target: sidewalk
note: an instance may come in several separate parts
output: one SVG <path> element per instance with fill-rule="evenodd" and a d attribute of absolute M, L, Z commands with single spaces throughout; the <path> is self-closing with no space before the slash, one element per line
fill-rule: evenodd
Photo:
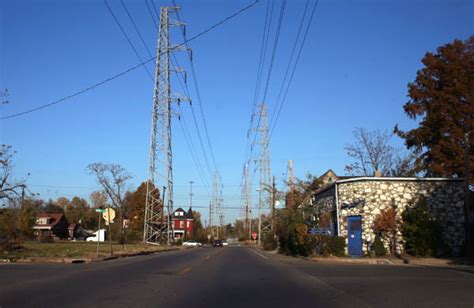
<path fill-rule="evenodd" d="M 404 258 L 393 258 L 395 257 L 378 258 L 360 257 L 362 258 L 339 257 L 311 257 L 306 259 L 316 262 L 324 263 L 367 264 L 383 264 L 406 265 L 443 268 L 447 269 L 458 270 L 474 273 L 474 264 L 473 262 L 463 258 L 444 259 L 438 258 L 416 258 L 412 257 Z"/>

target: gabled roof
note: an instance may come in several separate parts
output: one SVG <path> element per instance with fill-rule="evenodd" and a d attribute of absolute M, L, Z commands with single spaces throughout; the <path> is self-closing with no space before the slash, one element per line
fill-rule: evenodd
<path fill-rule="evenodd" d="M 183 208 L 179 207 L 174 211 L 172 215 L 172 219 L 189 219 L 194 220 L 194 218 L 192 212 L 192 208 L 190 207 L 188 211 L 185 211 Z M 175 213 L 178 212 L 183 212 L 183 216 L 176 216 Z"/>
<path fill-rule="evenodd" d="M 193 212 L 192 214 L 192 209 L 191 206 L 186 214 L 185 213 L 185 218 L 188 219 L 194 219 Z"/>
<path fill-rule="evenodd" d="M 49 226 L 51 227 L 57 224 L 64 216 L 64 214 L 62 213 L 55 213 L 39 212 L 38 214 L 37 212 L 36 218 L 49 218 L 49 223 L 47 224 L 39 224 L 35 223 L 36 226 Z"/>

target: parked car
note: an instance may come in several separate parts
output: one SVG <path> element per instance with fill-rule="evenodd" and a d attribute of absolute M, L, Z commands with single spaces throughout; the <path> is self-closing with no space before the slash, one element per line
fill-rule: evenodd
<path fill-rule="evenodd" d="M 227 246 L 230 244 L 226 241 L 223 241 L 223 246 Z"/>
<path fill-rule="evenodd" d="M 223 247 L 224 245 L 223 246 L 223 241 L 221 240 L 214 240 L 213 243 L 213 247 Z"/>
<path fill-rule="evenodd" d="M 186 241 L 181 245 L 191 247 L 197 247 L 201 246 L 201 243 L 199 243 L 195 241 Z"/>

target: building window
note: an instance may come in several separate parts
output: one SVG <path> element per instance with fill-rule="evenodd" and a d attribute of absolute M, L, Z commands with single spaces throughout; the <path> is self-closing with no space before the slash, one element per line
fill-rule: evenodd
<path fill-rule="evenodd" d="M 186 223 L 186 227 L 189 228 L 190 227 L 190 223 L 188 220 Z"/>
<path fill-rule="evenodd" d="M 184 228 L 184 221 L 180 221 L 179 224 L 180 228 Z"/>

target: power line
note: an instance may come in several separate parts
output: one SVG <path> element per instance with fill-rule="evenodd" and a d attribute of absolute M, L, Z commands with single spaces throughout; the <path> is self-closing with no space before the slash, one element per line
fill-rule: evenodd
<path fill-rule="evenodd" d="M 128 43 L 141 63 L 145 63 L 144 62 L 134 45 L 125 31 L 112 9 L 109 5 L 106 0 L 104 0 L 104 2 L 107 7 L 109 12 L 112 16 L 116 23 L 120 29 L 123 35 L 126 39 Z M 148 69 L 144 64 L 143 67 L 152 81 L 154 80 L 151 74 Z M 122 4 L 125 6 L 122 0 Z"/>
<path fill-rule="evenodd" d="M 191 54 L 188 54 L 190 63 L 191 71 L 193 78 L 194 88 L 195 86 L 197 100 L 199 104 L 199 108 L 201 117 L 203 124 L 208 145 L 215 170 L 218 172 L 218 170 L 212 146 L 210 140 L 207 124 L 202 105 L 202 101 L 198 84 L 197 76 Z M 182 33 L 185 45 L 189 49 L 186 39 L 186 34 L 183 28 L 180 28 Z M 178 11 L 176 13 L 179 23 L 182 23 L 181 18 Z M 173 1 L 174 6 L 177 6 L 175 0 Z M 193 113 L 194 116 L 194 110 Z M 260 0 L 256 1 L 257 2 Z"/>
<path fill-rule="evenodd" d="M 262 102 L 265 102 L 266 97 L 272 73 L 274 61 L 278 44 L 280 33 L 282 23 L 286 4 L 286 0 L 282 0 L 280 8 L 280 13 L 274 41 L 272 53 L 268 71 L 265 88 L 262 100 Z M 250 146 L 250 152 L 249 159 L 251 159 L 257 136 L 257 134 L 254 134 L 253 142 Z M 258 130 L 260 126 L 261 118 L 261 114 L 259 114 L 258 121 L 256 128 Z"/>
<path fill-rule="evenodd" d="M 306 3 L 304 9 L 298 29 L 296 37 L 293 46 L 288 63 L 284 76 L 283 80 L 282 85 L 279 92 L 277 97 L 275 109 L 272 115 L 272 118 L 270 126 L 271 127 L 273 126 L 274 118 L 275 113 L 278 111 L 281 97 L 282 91 L 287 80 L 290 68 L 293 61 L 293 59 L 299 40 L 304 23 L 308 8 L 310 0 L 306 0 Z"/>
<path fill-rule="evenodd" d="M 141 41 L 149 56 L 150 57 L 152 57 L 153 56 L 150 50 L 144 40 L 142 35 L 137 26 L 130 12 L 125 4 L 126 3 L 122 0 L 121 1 L 121 3 L 129 18 L 135 30 Z"/>
<path fill-rule="evenodd" d="M 254 97 L 251 109 L 249 127 L 247 133 L 247 140 L 244 159 L 244 164 L 246 164 L 250 143 L 249 140 L 250 131 L 252 127 L 254 118 L 254 111 L 257 104 L 262 74 L 265 60 L 266 52 L 267 49 L 273 13 L 273 1 L 267 1 L 267 5 L 264 24 L 263 31 L 262 40 L 260 50 L 259 62 L 258 66 L 257 73 L 256 83 L 254 91 Z"/>
<path fill-rule="evenodd" d="M 2 120 L 13 118 L 24 115 L 44 109 L 63 102 L 89 91 L 118 78 L 131 72 L 155 60 L 156 56 L 151 58 L 127 69 L 93 85 L 90 86 L 75 92 L 62 98 L 46 104 L 20 112 L 5 116 L 0 118 Z M 198 33 L 190 38 L 184 43 L 180 44 L 176 47 L 182 46 L 198 38 L 239 15 L 257 4 L 260 0 L 255 0 L 254 2 L 241 9 L 235 13 L 229 16 L 208 28 Z"/>
<path fill-rule="evenodd" d="M 148 11 L 152 19 L 156 29 L 157 31 L 159 27 L 152 12 L 148 3 L 148 0 L 145 0 L 145 3 Z"/>
<path fill-rule="evenodd" d="M 286 99 L 287 94 L 295 73 L 297 65 L 301 56 L 304 45 L 314 16 L 319 2 L 320 1 L 316 0 L 315 5 L 314 5 L 311 13 L 310 18 L 304 33 L 303 40 L 300 46 L 296 60 L 294 65 L 288 82 L 279 108 L 274 122 L 273 127 L 271 127 L 270 140 L 274 132 L 281 110 Z"/>

